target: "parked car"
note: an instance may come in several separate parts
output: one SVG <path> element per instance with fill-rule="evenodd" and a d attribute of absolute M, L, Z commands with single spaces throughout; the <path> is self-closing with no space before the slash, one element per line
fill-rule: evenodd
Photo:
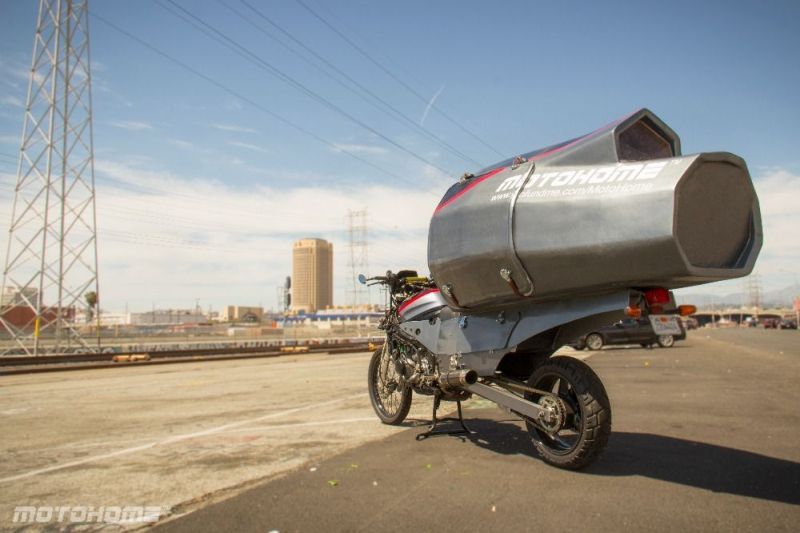
<path fill-rule="evenodd" d="M 684 340 L 686 336 L 686 330 L 681 321 L 677 321 L 682 331 L 681 335 L 656 335 L 649 320 L 641 317 L 641 319 L 626 319 L 607 326 L 602 327 L 590 332 L 569 344 L 573 348 L 580 350 L 587 349 L 598 350 L 607 345 L 621 345 L 638 344 L 645 348 L 657 344 L 662 347 L 672 347 L 677 340 Z"/>
<path fill-rule="evenodd" d="M 699 323 L 697 319 L 693 317 L 682 317 L 683 326 L 686 331 L 696 329 L 699 327 Z"/>
<path fill-rule="evenodd" d="M 798 329 L 798 325 L 796 320 L 794 319 L 784 319 L 780 322 L 779 327 L 781 329 Z"/>
<path fill-rule="evenodd" d="M 780 320 L 776 318 L 767 318 L 762 321 L 763 325 L 765 329 L 778 329 L 780 324 Z"/>

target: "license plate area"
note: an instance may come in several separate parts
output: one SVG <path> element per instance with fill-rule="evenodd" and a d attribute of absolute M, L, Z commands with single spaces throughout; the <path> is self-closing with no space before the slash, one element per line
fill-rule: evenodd
<path fill-rule="evenodd" d="M 649 319 L 656 335 L 680 335 L 682 332 L 676 315 L 650 315 Z"/>

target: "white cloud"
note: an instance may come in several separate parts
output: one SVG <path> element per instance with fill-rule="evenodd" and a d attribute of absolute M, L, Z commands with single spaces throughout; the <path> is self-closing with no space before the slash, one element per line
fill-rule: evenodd
<path fill-rule="evenodd" d="M 262 153 L 269 153 L 269 151 L 259 146 L 254 144 L 237 141 L 228 141 L 227 144 L 231 146 L 243 148 L 245 149 Z"/>
<path fill-rule="evenodd" d="M 15 96 L 11 95 L 7 95 L 0 99 L 0 104 L 13 107 L 24 108 L 24 104 L 21 99 Z"/>
<path fill-rule="evenodd" d="M 168 143 L 183 149 L 192 150 L 197 148 L 193 143 L 184 140 L 171 138 L 167 140 Z"/>
<path fill-rule="evenodd" d="M 120 311 L 128 303 L 131 310 L 147 310 L 154 303 L 158 306 L 193 306 L 197 297 L 203 306 L 256 303 L 274 307 L 277 287 L 291 270 L 291 248 L 293 240 L 306 236 L 322 236 L 335 244 L 335 303 L 344 304 L 347 281 L 347 210 L 368 207 L 370 215 L 370 272 L 380 272 L 388 269 L 415 268 L 426 272 L 426 234 L 428 221 L 438 199 L 432 196 L 421 197 L 401 187 L 352 187 L 344 188 L 298 187 L 283 189 L 254 185 L 244 189 L 235 189 L 208 177 L 192 177 L 101 159 L 96 161 L 101 280 L 105 308 Z M 0 207 L 0 220 L 8 221 L 10 202 L 4 201 Z M 397 217 L 398 199 L 409 200 L 403 208 L 403 223 L 399 225 Z"/>
<path fill-rule="evenodd" d="M 112 121 L 108 123 L 108 124 L 114 127 L 131 131 L 135 131 L 152 130 L 153 128 L 149 123 L 140 121 Z"/>
<path fill-rule="evenodd" d="M 243 127 L 234 125 L 222 124 L 212 124 L 211 126 L 214 128 L 222 131 L 238 133 L 243 133 L 254 134 L 259 132 L 251 128 Z"/>
<path fill-rule="evenodd" d="M 422 169 L 422 175 L 426 178 L 430 180 L 438 180 L 442 182 L 448 183 L 452 183 L 452 177 L 431 165 L 425 164 Z"/>
<path fill-rule="evenodd" d="M 10 77 L 21 81 L 28 82 L 30 77 L 30 68 L 19 65 L 4 65 L 4 72 Z M 34 79 L 37 83 L 41 83 L 45 80 L 41 73 L 35 71 L 34 75 Z"/>
<path fill-rule="evenodd" d="M 800 275 L 800 209 L 800 176 L 782 170 L 769 173 L 755 180 L 755 186 L 759 197 L 764 233 L 764 244 L 757 265 L 757 272 L 764 276 L 778 275 L 782 272 Z"/>
<path fill-rule="evenodd" d="M 23 92 L 24 90 L 22 83 L 13 80 L 9 78 L 4 78 L 2 81 L 6 86 L 11 88 L 12 91 L 19 94 Z"/>
<path fill-rule="evenodd" d="M 361 144 L 351 144 L 339 143 L 334 145 L 334 150 L 339 152 L 346 151 L 354 153 L 363 153 L 379 155 L 387 154 L 388 150 L 380 146 Z"/>
<path fill-rule="evenodd" d="M 100 93 L 110 96 L 115 105 L 127 108 L 130 108 L 134 106 L 132 101 L 112 88 L 110 83 L 102 77 L 97 75 L 93 75 L 92 80 L 92 88 L 95 94 Z"/>
<path fill-rule="evenodd" d="M 241 111 L 243 108 L 243 104 L 239 99 L 235 98 L 228 98 L 224 103 L 224 108 L 230 111 Z"/>

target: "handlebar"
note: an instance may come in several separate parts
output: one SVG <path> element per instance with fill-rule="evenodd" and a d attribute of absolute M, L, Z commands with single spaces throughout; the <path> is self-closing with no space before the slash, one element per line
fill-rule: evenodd
<path fill-rule="evenodd" d="M 397 274 L 387 271 L 385 276 L 377 276 L 366 278 L 363 274 L 359 276 L 359 281 L 363 284 L 371 286 L 371 285 L 382 284 L 388 285 L 394 288 L 401 283 L 410 284 L 421 283 L 425 283 L 429 281 L 429 278 L 423 276 L 419 276 L 399 278 Z"/>

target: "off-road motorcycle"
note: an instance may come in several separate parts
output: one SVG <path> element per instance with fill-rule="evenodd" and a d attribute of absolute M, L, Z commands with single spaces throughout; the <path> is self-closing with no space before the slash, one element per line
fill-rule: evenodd
<path fill-rule="evenodd" d="M 460 403 L 475 394 L 489 400 L 524 420 L 534 445 L 546 463 L 574 470 L 589 465 L 602 453 L 611 432 L 611 405 L 600 378 L 584 361 L 554 352 L 595 328 L 628 317 L 648 317 L 658 335 L 679 334 L 678 315 L 693 313 L 693 306 L 677 306 L 671 289 L 748 275 L 752 270 L 763 241 L 758 201 L 744 160 L 727 152 L 681 155 L 679 137 L 652 112 L 642 109 L 588 135 L 519 156 L 463 177 L 447 191 L 431 219 L 428 243 L 429 279 L 409 270 L 369 278 L 359 276 L 361 283 L 385 285 L 389 301 L 380 326 L 385 332 L 385 344 L 373 354 L 368 370 L 368 388 L 374 410 L 383 423 L 400 424 L 407 417 L 414 393 L 434 396 L 432 424 L 418 439 L 441 433 L 465 432 Z M 442 432 L 435 414 L 442 400 L 457 402 L 458 429 Z"/>

